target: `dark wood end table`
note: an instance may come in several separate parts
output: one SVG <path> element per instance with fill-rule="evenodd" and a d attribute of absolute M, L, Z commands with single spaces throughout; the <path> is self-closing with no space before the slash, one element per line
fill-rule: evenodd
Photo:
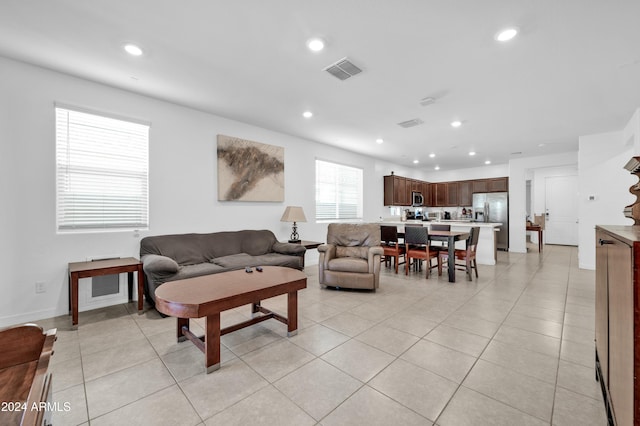
<path fill-rule="evenodd" d="M 69 288 L 70 310 L 72 314 L 72 326 L 77 326 L 78 322 L 78 279 L 83 278 L 124 273 L 128 273 L 128 293 L 129 301 L 132 301 L 133 279 L 133 273 L 137 271 L 138 297 L 138 314 L 141 314 L 143 309 L 143 299 L 144 277 L 142 263 L 137 259 L 132 257 L 124 258 L 79 262 L 69 263 L 68 267 L 69 277 Z"/>

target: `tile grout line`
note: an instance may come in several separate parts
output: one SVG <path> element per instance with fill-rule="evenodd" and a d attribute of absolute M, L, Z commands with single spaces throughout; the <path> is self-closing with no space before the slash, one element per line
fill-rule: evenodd
<path fill-rule="evenodd" d="M 498 327 L 490 339 L 463 378 L 454 392 L 440 412 L 434 422 L 435 425 L 460 389 L 463 383 L 481 358 L 486 349 L 494 340 L 495 336 L 503 325 L 509 315 L 513 310 L 524 293 L 529 286 L 534 277 L 541 267 L 540 265 L 529 279 L 527 285 L 523 287 L 517 299 L 513 303 L 511 308 Z M 481 392 L 470 389 L 471 390 L 500 403 L 534 418 L 536 417 L 517 408 L 507 404 Z M 516 263 L 524 261 L 527 257 L 522 257 L 518 262 L 510 264 L 509 269 L 511 269 Z M 503 366 L 499 366 L 511 371 L 515 371 Z"/>

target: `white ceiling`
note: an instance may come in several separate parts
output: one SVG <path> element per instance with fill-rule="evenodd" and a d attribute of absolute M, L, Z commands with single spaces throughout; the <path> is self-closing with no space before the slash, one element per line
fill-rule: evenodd
<path fill-rule="evenodd" d="M 0 55 L 16 59 L 234 119 L 428 171 L 437 164 L 444 170 L 482 166 L 487 159 L 500 165 L 517 156 L 532 156 L 577 150 L 578 136 L 622 129 L 640 103 L 640 0 L 343 0 L 303 1 L 299 0 L 187 1 L 163 0 L 2 0 L 0 7 Z M 345 56 L 364 70 L 346 82 L 336 79 L 322 69 Z M 492 39 L 498 30 L 511 24 L 521 28 L 518 37 L 505 45 Z M 325 38 L 328 46 L 320 53 L 309 52 L 304 43 L 313 35 Z M 126 42 L 138 43 L 147 54 L 134 59 L 121 49 Z M 418 117 L 425 124 L 404 130 L 397 123 Z M 425 108 L 418 102 L 429 95 L 437 101 Z M 456 130 L 448 124 L 456 118 L 465 124 Z M 304 110 L 314 111 L 311 120 L 301 117 Z M 466 154 L 471 150 L 478 152 L 474 158 Z M 377 138 L 386 140 L 382 145 L 375 144 Z"/>

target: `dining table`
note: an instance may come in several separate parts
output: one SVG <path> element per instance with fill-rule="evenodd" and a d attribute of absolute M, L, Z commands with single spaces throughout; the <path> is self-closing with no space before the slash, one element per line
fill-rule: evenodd
<path fill-rule="evenodd" d="M 450 231 L 430 230 L 428 234 L 430 239 L 436 241 L 446 241 L 448 245 L 448 279 L 451 283 L 455 282 L 455 242 L 469 239 L 469 232 L 459 231 Z"/>
<path fill-rule="evenodd" d="M 429 230 L 428 234 L 430 240 L 447 242 L 448 246 L 448 278 L 449 282 L 455 282 L 455 242 L 469 239 L 469 232 L 459 231 Z M 404 232 L 398 232 L 398 238 L 404 239 Z M 419 225 L 411 225 L 414 226 L 421 226 Z"/>

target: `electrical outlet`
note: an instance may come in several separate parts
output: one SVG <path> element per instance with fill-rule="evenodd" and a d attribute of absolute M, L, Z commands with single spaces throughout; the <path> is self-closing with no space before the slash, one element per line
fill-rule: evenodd
<path fill-rule="evenodd" d="M 35 292 L 38 293 L 42 293 L 46 292 L 46 289 L 45 282 L 36 282 L 35 285 Z"/>

